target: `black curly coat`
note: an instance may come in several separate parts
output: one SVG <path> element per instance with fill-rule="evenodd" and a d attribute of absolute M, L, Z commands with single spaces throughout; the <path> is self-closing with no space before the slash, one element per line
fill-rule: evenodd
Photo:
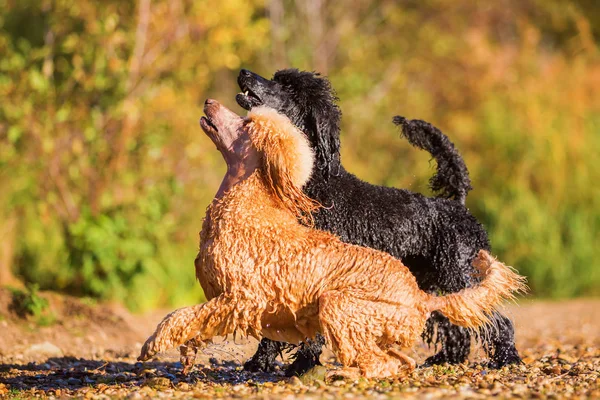
<path fill-rule="evenodd" d="M 343 241 L 382 250 L 402 260 L 410 269 L 422 289 L 431 292 L 456 292 L 477 282 L 471 263 L 479 249 L 491 249 L 485 230 L 464 206 L 464 200 L 471 187 L 466 166 L 451 142 L 444 134 L 426 122 L 395 117 L 393 122 L 402 127 L 403 133 L 410 143 L 430 152 L 437 162 L 437 172 L 430 181 L 431 188 L 438 193 L 438 197 L 431 198 L 405 190 L 372 185 L 359 179 L 345 170 L 340 161 L 340 125 L 341 113 L 336 103 L 337 99 L 328 80 L 314 73 L 290 69 L 278 71 L 271 80 L 242 69 L 237 80 L 242 92 L 235 97 L 239 105 L 246 109 L 263 104 L 274 108 L 288 116 L 308 137 L 316 153 L 316 168 L 304 191 L 325 206 L 314 215 L 316 227 L 337 234 Z M 429 344 L 441 344 L 441 351 L 426 360 L 425 364 L 458 363 L 465 361 L 470 351 L 471 336 L 468 330 L 451 324 L 440 313 L 435 313 L 428 321 L 423 337 Z M 490 366 L 497 367 L 521 361 L 514 344 L 514 331 L 510 319 L 496 313 L 493 318 L 498 329 L 491 334 L 480 337 L 491 359 Z M 299 374 L 319 363 L 319 357 L 324 341 L 321 336 L 300 346 L 293 364 L 286 371 L 287 375 Z M 290 345 L 263 339 L 256 354 L 245 365 L 246 370 L 271 370 L 278 355 Z"/>

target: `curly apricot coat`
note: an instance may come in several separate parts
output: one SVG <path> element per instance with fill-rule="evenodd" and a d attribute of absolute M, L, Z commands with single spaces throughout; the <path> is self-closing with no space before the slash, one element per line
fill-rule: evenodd
<path fill-rule="evenodd" d="M 297 219 L 307 218 L 318 205 L 301 191 L 309 177 L 315 160 L 308 142 L 286 117 L 267 107 L 255 107 L 246 120 L 242 119 L 214 101 L 208 101 L 205 110 L 208 117 L 200 123 L 228 161 L 228 173 L 217 197 L 208 208 L 200 236 L 200 249 L 196 262 L 196 272 L 209 302 L 177 310 L 165 317 L 143 347 L 140 359 L 145 360 L 159 352 L 182 344 L 182 361 L 186 370 L 192 365 L 197 346 L 217 335 L 238 334 L 295 343 L 311 338 L 321 332 L 344 367 L 343 373 L 359 373 L 367 377 L 387 377 L 414 368 L 415 362 L 399 350 L 403 347 L 411 347 L 422 331 L 431 311 L 439 310 L 456 324 L 474 329 L 488 322 L 488 315 L 503 299 L 512 298 L 514 292 L 524 289 L 523 278 L 482 250 L 474 264 L 485 277 L 478 286 L 442 297 L 433 296 L 419 289 L 415 278 L 401 262 L 388 254 L 372 249 L 344 243 L 333 234 L 301 225 Z M 235 168 L 229 163 L 240 165 L 244 168 Z"/>

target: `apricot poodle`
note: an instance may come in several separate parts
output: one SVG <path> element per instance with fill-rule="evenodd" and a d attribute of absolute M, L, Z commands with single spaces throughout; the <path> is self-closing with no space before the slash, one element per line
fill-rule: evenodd
<path fill-rule="evenodd" d="M 257 107 L 244 119 L 213 100 L 207 100 L 201 126 L 223 155 L 228 167 L 225 178 L 207 212 L 200 235 L 200 250 L 195 262 L 197 276 L 209 302 L 173 311 L 163 320 L 142 348 L 140 360 L 147 360 L 158 352 L 180 345 L 185 372 L 192 366 L 197 346 L 217 335 L 238 334 L 296 343 L 323 334 L 345 369 L 335 374 L 361 374 L 367 377 L 386 377 L 414 369 L 415 362 L 399 350 L 412 345 L 422 332 L 427 318 L 432 311 L 439 310 L 454 323 L 469 328 L 479 327 L 489 322 L 489 313 L 505 299 L 524 288 L 523 278 L 482 250 L 474 263 L 484 278 L 478 286 L 445 296 L 437 297 L 420 290 L 415 278 L 401 262 L 388 254 L 373 249 L 344 243 L 335 235 L 300 224 L 299 219 L 310 226 L 312 214 L 320 205 L 302 193 L 302 187 L 308 180 L 313 169 L 314 155 L 306 138 L 286 117 L 267 107 Z"/>

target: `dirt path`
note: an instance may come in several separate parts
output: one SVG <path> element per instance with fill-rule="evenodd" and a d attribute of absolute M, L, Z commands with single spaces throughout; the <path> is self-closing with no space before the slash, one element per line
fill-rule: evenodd
<path fill-rule="evenodd" d="M 270 374 L 252 374 L 241 371 L 240 365 L 256 348 L 255 340 L 240 340 L 237 344 L 226 340 L 210 345 L 199 358 L 197 368 L 188 376 L 181 376 L 176 352 L 169 352 L 146 364 L 136 363 L 135 359 L 143 342 L 167 311 L 159 311 L 143 316 L 133 316 L 119 306 L 89 306 L 76 299 L 45 293 L 56 322 L 46 327 L 18 318 L 10 308 L 10 293 L 0 289 L 0 397 L 19 398 L 34 396 L 109 398 L 128 396 L 132 398 L 161 397 L 230 397 L 287 398 L 299 396 L 313 398 L 341 398 L 379 397 L 410 398 L 437 397 L 481 398 L 493 395 L 507 397 L 566 398 L 600 398 L 600 300 L 580 300 L 564 302 L 547 302 L 523 300 L 520 306 L 509 307 L 508 312 L 515 321 L 518 347 L 525 361 L 524 365 L 514 366 L 497 371 L 484 368 L 480 365 L 485 359 L 483 351 L 475 349 L 470 364 L 417 369 L 409 378 L 379 381 L 361 379 L 357 382 L 335 381 L 327 384 L 323 382 L 324 368 L 320 368 L 301 378 L 284 378 L 280 371 Z M 418 345 L 411 354 L 420 362 L 433 351 Z M 333 367 L 330 352 L 322 358 L 328 368 Z"/>

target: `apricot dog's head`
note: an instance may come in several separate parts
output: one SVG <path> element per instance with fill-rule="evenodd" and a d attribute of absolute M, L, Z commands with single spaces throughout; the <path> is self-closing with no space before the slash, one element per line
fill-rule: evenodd
<path fill-rule="evenodd" d="M 314 163 L 314 154 L 306 138 L 291 122 L 287 117 L 270 108 L 264 106 L 254 107 L 246 118 L 242 118 L 216 101 L 210 99 L 206 101 L 204 109 L 206 116 L 201 118 L 200 123 L 202 128 L 215 144 L 227 163 L 229 169 L 259 170 L 264 184 L 281 204 L 304 222 L 312 222 L 311 213 L 319 207 L 318 203 L 308 197 L 302 192 L 302 188 L 310 178 Z"/>

